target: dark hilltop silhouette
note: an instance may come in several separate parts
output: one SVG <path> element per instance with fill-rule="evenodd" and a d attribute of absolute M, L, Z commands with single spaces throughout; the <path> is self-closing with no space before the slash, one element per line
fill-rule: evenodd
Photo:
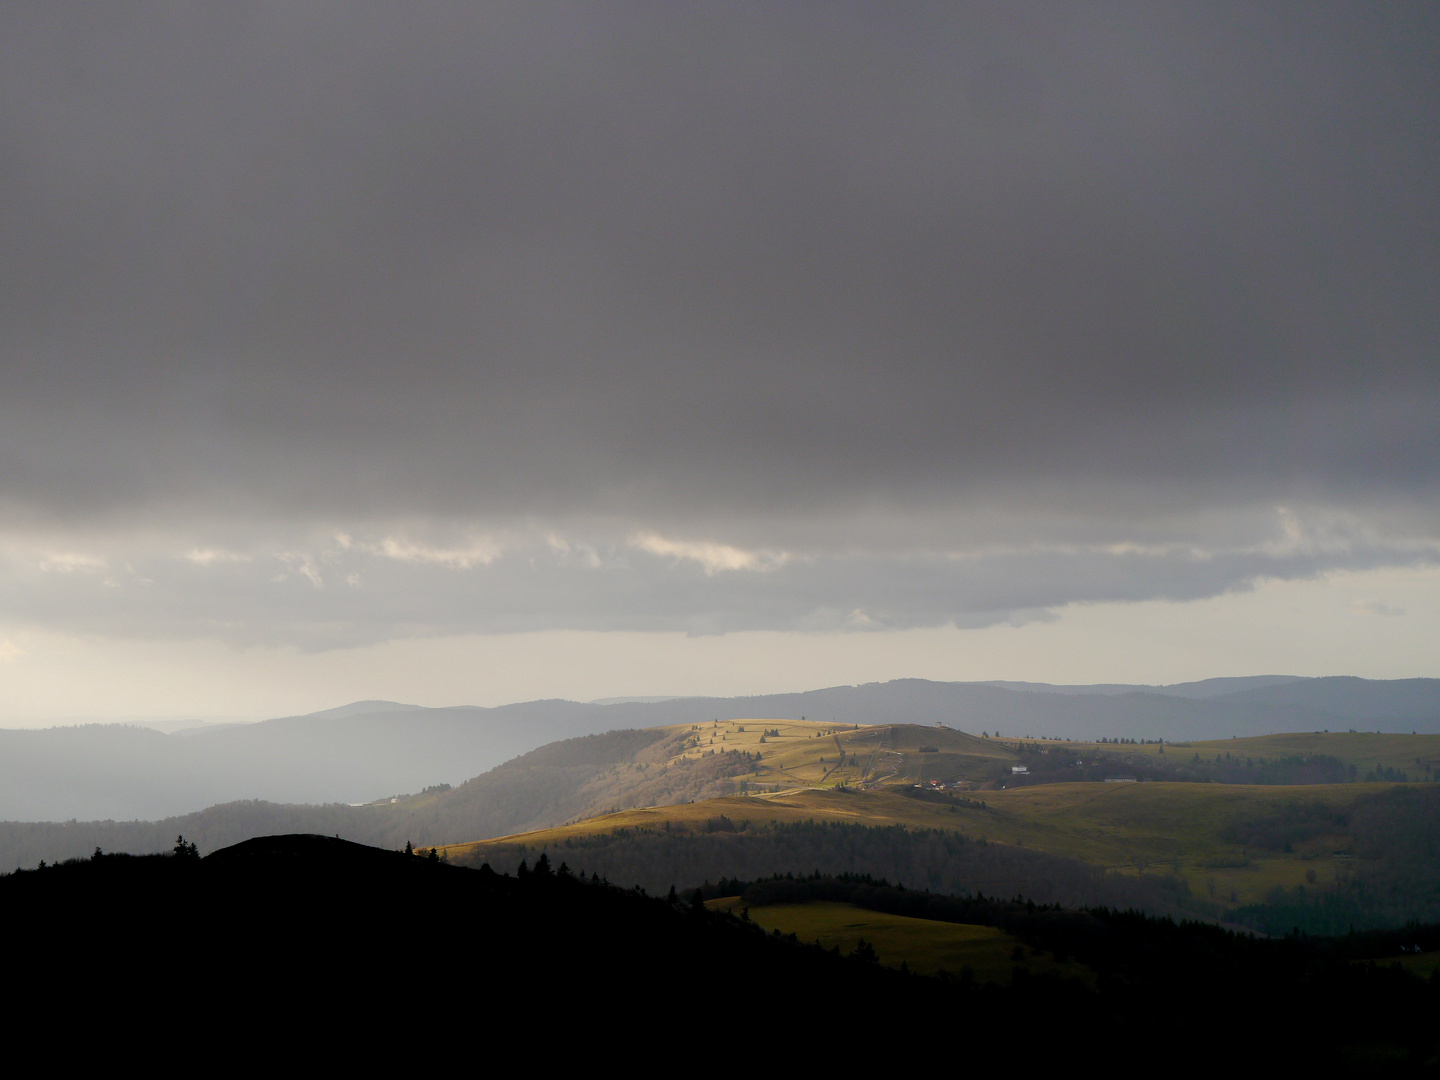
<path fill-rule="evenodd" d="M 423 1052 L 432 1039 L 460 1040 L 481 1054 L 538 1050 L 537 1039 L 565 1040 L 545 1052 L 592 1047 L 611 1057 L 639 1053 L 736 1055 L 806 1046 L 853 1061 L 887 1061 L 897 1040 L 951 1048 L 972 1064 L 1003 1065 L 1022 1044 L 1027 1062 L 1072 1063 L 1115 1041 L 1127 1054 L 1172 1052 L 1178 1029 L 1219 1031 L 1245 1017 L 1247 1061 L 1394 1060 L 1433 1063 L 1440 1036 L 1430 1022 L 1440 985 L 1364 961 L 1395 947 L 1389 937 L 1266 940 L 1199 923 L 1180 923 L 1105 910 L 1066 911 L 1016 898 L 944 898 L 865 878 L 787 878 L 764 882 L 725 882 L 663 897 L 622 889 L 544 856 L 510 874 L 451 866 L 428 853 L 381 850 L 315 834 L 258 837 L 202 858 L 182 837 L 169 855 L 91 857 L 0 877 L 0 901 L 11 936 L 11 971 L 26 974 L 21 1024 L 44 1018 L 79 991 L 111 1021 L 213 1033 L 251 1050 L 273 1044 L 342 1061 L 392 1053 L 395 1041 Z M 1065 952 L 1094 972 L 1093 981 L 1024 975 L 1024 949 L 1009 988 L 978 984 L 964 972 L 928 979 L 881 966 L 864 943 L 847 956 L 757 928 L 745 915 L 708 909 L 703 900 L 726 894 L 754 903 L 829 900 L 928 918 L 999 926 L 1033 948 Z M 1189 1044 L 1186 1060 L 1227 1061 L 1235 1048 L 1222 1039 Z M 1338 994 L 1347 1002 L 1344 1022 L 1313 1025 Z M 1433 949 L 1440 927 L 1404 931 Z"/>

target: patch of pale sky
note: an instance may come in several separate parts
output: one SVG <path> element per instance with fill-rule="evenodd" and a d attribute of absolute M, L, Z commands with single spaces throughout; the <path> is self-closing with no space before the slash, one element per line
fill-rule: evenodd
<path fill-rule="evenodd" d="M 1187 603 L 1157 601 L 1071 605 L 1057 610 L 1055 619 L 960 630 L 953 627 L 857 633 L 751 632 L 701 636 L 672 633 L 560 631 L 415 639 L 320 652 L 264 647 L 241 649 L 211 641 L 154 642 L 5 627 L 0 645 L 7 676 L 0 684 L 0 724 L 13 727 L 96 720 L 224 715 L 257 718 L 302 713 L 368 697 L 432 705 L 492 705 L 547 696 L 583 700 L 631 694 L 731 695 L 780 692 L 906 677 L 952 680 L 1169 683 L 1222 675 L 1355 675 L 1371 678 L 1432 677 L 1440 608 L 1440 567 L 1336 572 L 1299 581 L 1262 581 L 1252 589 Z"/>
<path fill-rule="evenodd" d="M 39 569 L 43 572 L 73 573 L 78 572 L 95 572 L 105 568 L 106 560 L 99 557 L 81 553 L 67 552 L 49 553 L 39 560 Z"/>
<path fill-rule="evenodd" d="M 1351 602 L 1350 609 L 1358 614 L 1384 616 L 1389 617 L 1406 615 L 1406 608 L 1396 606 L 1374 599 L 1356 599 Z"/>

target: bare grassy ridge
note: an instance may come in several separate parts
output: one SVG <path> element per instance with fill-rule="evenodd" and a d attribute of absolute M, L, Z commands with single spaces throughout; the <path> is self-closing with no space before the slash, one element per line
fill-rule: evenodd
<path fill-rule="evenodd" d="M 648 731 L 624 731 L 580 738 L 542 747 L 459 786 L 434 802 L 437 830 L 452 836 L 463 827 L 480 836 L 545 827 L 568 819 L 594 815 L 612 807 L 644 805 L 727 794 L 736 788 L 729 775 L 750 769 L 735 757 L 686 758 L 683 751 L 690 739 L 685 732 L 665 728 Z"/>

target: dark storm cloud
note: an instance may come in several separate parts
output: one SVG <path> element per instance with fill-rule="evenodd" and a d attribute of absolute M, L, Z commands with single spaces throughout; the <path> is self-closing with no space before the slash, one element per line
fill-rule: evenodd
<path fill-rule="evenodd" d="M 984 596 L 937 568 L 959 548 L 1140 543 L 1260 550 L 1283 503 L 1364 519 L 1372 536 L 1295 573 L 1429 550 L 1440 457 L 1437 167 L 1440 21 L 1433 6 L 1153 6 L 313 5 L 15 7 L 0 14 L 0 497 L 17 528 L 93 530 L 86 550 L 113 561 L 118 533 L 197 531 L 244 550 L 256 521 L 272 530 L 255 557 L 272 560 L 334 523 L 417 518 L 486 533 L 541 521 L 582 543 L 580 522 L 604 519 L 589 542 L 622 545 L 636 529 L 820 559 L 750 576 L 755 594 L 668 582 L 560 605 L 516 582 L 513 608 L 550 625 L 590 624 L 613 598 L 616 624 L 793 625 L 811 612 L 893 609 L 896 625 L 1093 599 L 1205 594 L 1265 571 L 1170 558 L 1113 576 L 1071 552 L 1033 596 L 1018 564 L 993 567 L 1005 596 Z M 399 625 L 405 617 L 349 611 L 327 591 L 319 622 Z M 240 587 L 200 618 L 245 620 Z"/>

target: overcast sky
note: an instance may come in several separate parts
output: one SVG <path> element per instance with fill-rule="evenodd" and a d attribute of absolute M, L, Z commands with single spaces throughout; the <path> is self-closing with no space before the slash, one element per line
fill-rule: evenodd
<path fill-rule="evenodd" d="M 1440 620 L 1440 9 L 1434 5 L 726 4 L 6 5 L 0 28 L 0 723 L 131 713 L 291 711 L 372 695 L 487 704 L 518 697 L 771 690 L 897 676 L 1153 681 L 1256 672 L 1434 675 Z"/>

